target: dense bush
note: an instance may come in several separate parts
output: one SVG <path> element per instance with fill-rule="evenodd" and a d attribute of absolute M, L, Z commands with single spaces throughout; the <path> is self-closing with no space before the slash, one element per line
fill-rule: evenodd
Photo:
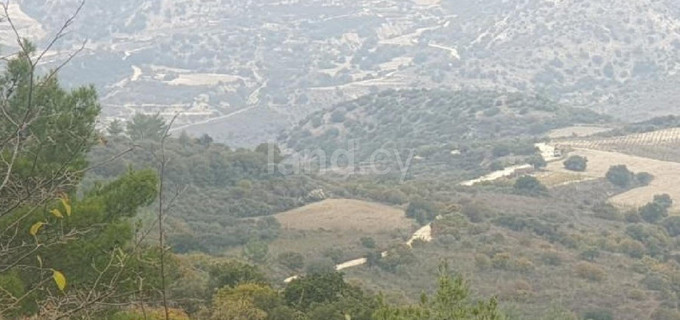
<path fill-rule="evenodd" d="M 624 239 L 620 244 L 621 253 L 622 252 L 628 255 L 633 258 L 642 258 L 646 251 L 645 246 L 641 242 L 634 240 L 628 239 Z"/>
<path fill-rule="evenodd" d="M 619 221 L 623 220 L 623 216 L 617 208 L 612 205 L 608 203 L 601 203 L 594 206 L 593 209 L 594 215 L 599 218 L 606 220 Z"/>
<path fill-rule="evenodd" d="M 479 223 L 491 218 L 495 217 L 496 213 L 489 207 L 480 202 L 474 201 L 469 203 L 464 204 L 461 208 L 461 212 L 473 223 Z"/>
<path fill-rule="evenodd" d="M 295 252 L 285 252 L 278 255 L 277 259 L 280 264 L 291 270 L 297 271 L 301 270 L 304 266 L 304 257 L 302 254 Z"/>
<path fill-rule="evenodd" d="M 376 242 L 374 238 L 370 237 L 361 237 L 360 240 L 362 246 L 366 248 L 372 249 L 376 247 Z"/>
<path fill-rule="evenodd" d="M 606 174 L 606 177 L 608 181 L 617 186 L 624 188 L 630 187 L 633 181 L 634 176 L 632 172 L 628 170 L 627 166 L 623 165 L 617 165 L 611 167 Z"/>
<path fill-rule="evenodd" d="M 680 216 L 672 216 L 663 220 L 661 223 L 666 229 L 669 235 L 673 237 L 680 235 Z"/>
<path fill-rule="evenodd" d="M 485 158 L 497 158 L 511 155 L 527 158 L 535 154 L 535 137 L 549 130 L 578 122 L 593 123 L 606 118 L 589 111 L 561 106 L 545 98 L 514 93 L 486 91 L 463 91 L 453 92 L 415 89 L 411 90 L 387 90 L 342 103 L 310 115 L 297 126 L 281 137 L 288 147 L 298 151 L 317 148 L 325 150 L 330 147 L 345 145 L 348 140 L 360 141 L 356 147 L 356 160 L 360 162 L 369 161 L 374 151 L 385 145 L 393 145 L 402 150 L 413 149 L 429 151 L 420 155 L 425 158 L 413 164 L 412 171 L 415 175 L 438 175 L 445 171 L 439 170 L 433 171 L 430 164 L 436 163 L 438 168 L 451 169 L 448 173 L 462 179 L 479 174 L 487 169 L 483 167 Z M 496 101 L 508 99 L 513 103 L 497 115 Z M 311 129 L 329 134 L 310 135 Z M 461 152 L 457 157 L 450 157 L 453 149 Z M 492 117 L 478 117 L 480 111 L 488 115 L 496 114 Z M 329 123 L 320 123 L 319 119 L 330 119 Z M 388 164 L 398 165 L 395 161 L 387 159 Z"/>
<path fill-rule="evenodd" d="M 635 179 L 638 184 L 642 186 L 646 186 L 650 184 L 654 178 L 654 176 L 646 172 L 640 172 L 635 174 Z"/>
<path fill-rule="evenodd" d="M 596 309 L 592 310 L 589 310 L 583 313 L 583 319 L 586 320 L 614 320 L 614 318 L 613 314 L 610 310 L 602 309 Z"/>
<path fill-rule="evenodd" d="M 530 176 L 522 176 L 517 179 L 513 187 L 516 192 L 520 194 L 531 196 L 540 196 L 548 194 L 548 188 L 544 185 L 534 177 Z"/>
<path fill-rule="evenodd" d="M 585 157 L 580 156 L 576 155 L 573 155 L 563 162 L 565 168 L 572 171 L 576 171 L 581 172 L 586 170 L 587 166 L 588 159 Z"/>
<path fill-rule="evenodd" d="M 646 221 L 650 223 L 654 223 L 668 216 L 668 209 L 672 206 L 673 202 L 668 194 L 663 194 L 659 195 L 655 195 L 653 201 L 640 208 L 639 211 L 640 216 Z"/>
<path fill-rule="evenodd" d="M 558 252 L 554 251 L 546 251 L 541 254 L 541 260 L 545 265 L 554 266 L 560 266 L 562 263 L 562 259 Z"/>
<path fill-rule="evenodd" d="M 606 272 L 600 267 L 594 264 L 587 262 L 579 262 L 575 267 L 576 275 L 587 280 L 599 282 L 605 280 L 607 276 Z"/>
<path fill-rule="evenodd" d="M 435 218 L 439 213 L 435 206 L 431 203 L 419 197 L 416 197 L 410 201 L 405 213 L 407 217 L 415 220 L 422 225 L 424 225 L 435 219 Z"/>

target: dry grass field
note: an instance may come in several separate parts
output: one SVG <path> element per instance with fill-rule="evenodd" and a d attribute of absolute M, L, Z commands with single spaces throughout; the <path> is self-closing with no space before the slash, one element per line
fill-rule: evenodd
<path fill-rule="evenodd" d="M 275 215 L 282 227 L 279 237 L 269 245 L 270 255 L 274 257 L 283 252 L 297 252 L 302 254 L 308 262 L 323 256 L 330 251 L 342 252 L 342 256 L 337 263 L 359 258 L 363 256 L 370 250 L 383 250 L 394 244 L 405 243 L 417 228 L 412 220 L 406 218 L 403 209 L 388 206 L 377 203 L 348 199 L 329 199 Z M 370 249 L 363 247 L 360 240 L 363 236 L 375 239 L 376 249 Z"/>
<path fill-rule="evenodd" d="M 376 203 L 347 199 L 329 199 L 275 215 L 284 229 L 310 230 L 349 231 L 353 230 L 370 233 L 378 231 L 386 231 L 398 229 L 410 229 L 413 222 L 405 217 L 404 210 Z"/>
<path fill-rule="evenodd" d="M 563 178 L 570 174 L 576 179 L 581 180 L 591 178 L 600 178 L 605 177 L 606 173 L 611 166 L 621 164 L 625 165 L 631 170 L 635 172 L 647 172 L 655 176 L 654 180 L 647 186 L 633 189 L 621 194 L 615 196 L 610 199 L 612 203 L 624 207 L 637 207 L 650 202 L 655 194 L 668 193 L 673 199 L 680 200 L 680 188 L 676 188 L 680 180 L 680 163 L 663 161 L 620 153 L 588 149 L 575 149 L 569 154 L 583 156 L 588 158 L 588 167 L 586 171 L 577 175 L 565 169 L 561 161 L 549 163 L 547 170 L 549 172 L 560 173 Z M 678 206 L 676 203 L 675 207 L 677 210 Z M 562 181 L 563 184 L 568 181 Z"/>
<path fill-rule="evenodd" d="M 582 173 L 565 170 L 562 161 L 550 162 L 545 172 L 538 173 L 536 177 L 548 186 L 557 186 L 604 177 L 610 166 L 622 164 L 634 172 L 648 172 L 656 177 L 649 186 L 637 188 L 615 196 L 610 199 L 613 204 L 627 208 L 637 207 L 649 203 L 655 194 L 668 193 L 674 199 L 680 201 L 680 188 L 676 187 L 680 181 L 680 162 L 673 162 L 676 157 L 668 151 L 680 147 L 680 128 L 673 128 L 644 133 L 621 136 L 602 138 L 593 137 L 587 138 L 587 135 L 599 132 L 607 128 L 589 127 L 568 127 L 551 132 L 550 137 L 556 139 L 551 145 L 573 150 L 568 154 L 588 157 L 588 169 Z M 570 139 L 558 139 L 558 137 L 575 137 Z M 676 203 L 675 209 L 680 208 Z"/>

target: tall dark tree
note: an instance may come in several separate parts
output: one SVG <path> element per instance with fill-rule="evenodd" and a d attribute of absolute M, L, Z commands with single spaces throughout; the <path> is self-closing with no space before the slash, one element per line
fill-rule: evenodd
<path fill-rule="evenodd" d="M 160 141 L 166 130 L 166 122 L 159 114 L 149 115 L 140 113 L 136 113 L 133 117 L 127 124 L 126 128 L 128 136 L 134 141 L 149 140 Z"/>
<path fill-rule="evenodd" d="M 26 315 L 36 315 L 41 319 L 61 319 L 78 317 L 81 312 L 95 313 L 95 309 L 102 310 L 107 303 L 126 299 L 124 292 L 140 290 L 131 271 L 144 269 L 137 258 L 145 254 L 137 244 L 132 243 L 134 230 L 129 220 L 140 206 L 148 204 L 154 197 L 157 189 L 155 174 L 148 172 L 130 172 L 108 184 L 98 184 L 91 190 L 78 193 L 76 189 L 84 175 L 92 165 L 87 162 L 87 152 L 99 140 L 94 124 L 101 108 L 95 90 L 91 85 L 67 91 L 58 84 L 56 69 L 39 75 L 35 70 L 44 52 L 38 52 L 29 42 L 20 42 L 21 52 L 1 66 L 0 76 L 0 165 L 0 290 L 0 318 L 16 318 Z M 63 29 L 57 33 L 56 40 L 63 35 Z M 151 281 L 153 274 L 149 274 L 146 281 Z"/>

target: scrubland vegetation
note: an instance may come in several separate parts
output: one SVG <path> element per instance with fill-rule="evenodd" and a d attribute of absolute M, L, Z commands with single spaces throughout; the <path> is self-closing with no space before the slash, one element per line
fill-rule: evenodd
<path fill-rule="evenodd" d="M 556 103 L 544 97 L 494 91 L 394 90 L 381 91 L 316 112 L 282 134 L 278 144 L 263 143 L 251 149 L 226 146 L 207 135 L 169 134 L 174 122 L 157 115 L 137 114 L 126 123 L 114 122 L 100 129 L 96 122 L 101 109 L 93 87 L 65 89 L 59 84 L 57 71 L 44 73 L 36 68 L 42 55 L 27 41 L 21 43 L 21 53 L 8 57 L 0 79 L 0 173 L 0 319 L 208 320 L 249 319 L 276 320 L 358 320 L 643 319 L 680 319 L 680 220 L 671 191 L 657 184 L 668 176 L 630 166 L 612 157 L 605 165 L 596 152 L 556 148 L 550 164 L 535 143 L 546 142 L 549 130 L 577 124 L 619 125 L 606 116 Z M 288 167 L 287 156 L 310 148 L 331 152 L 356 140 L 358 166 L 374 160 L 371 153 L 378 149 L 397 150 L 398 157 L 414 149 L 414 161 L 405 177 L 354 170 L 343 179 L 320 170 L 287 175 L 271 167 Z M 676 117 L 627 125 L 586 138 L 600 139 L 679 126 Z M 463 186 L 462 181 L 511 166 L 527 164 L 527 168 L 501 178 Z M 624 207 L 612 199 L 644 188 L 647 203 Z M 547 184 L 540 174 L 561 171 L 590 178 Z M 414 231 L 429 230 L 428 237 L 413 238 Z M 395 166 L 395 161 L 382 159 L 380 165 Z"/>

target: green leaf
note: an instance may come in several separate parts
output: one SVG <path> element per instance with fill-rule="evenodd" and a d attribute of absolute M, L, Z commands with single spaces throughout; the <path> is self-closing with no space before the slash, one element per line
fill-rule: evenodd
<path fill-rule="evenodd" d="M 38 255 L 36 256 L 38 263 L 39 267 L 41 268 L 43 267 L 43 263 L 42 258 Z"/>
<path fill-rule="evenodd" d="M 43 225 L 46 223 L 38 221 L 40 222 L 37 222 L 30 227 L 29 233 L 33 236 L 35 237 Z"/>
<path fill-rule="evenodd" d="M 66 279 L 64 275 L 60 272 L 56 270 L 52 270 L 53 272 L 53 278 L 58 288 L 62 291 L 65 289 L 66 285 Z"/>
<path fill-rule="evenodd" d="M 53 209 L 53 210 L 49 212 L 56 217 L 62 219 L 63 217 L 62 213 L 57 209 Z"/>

